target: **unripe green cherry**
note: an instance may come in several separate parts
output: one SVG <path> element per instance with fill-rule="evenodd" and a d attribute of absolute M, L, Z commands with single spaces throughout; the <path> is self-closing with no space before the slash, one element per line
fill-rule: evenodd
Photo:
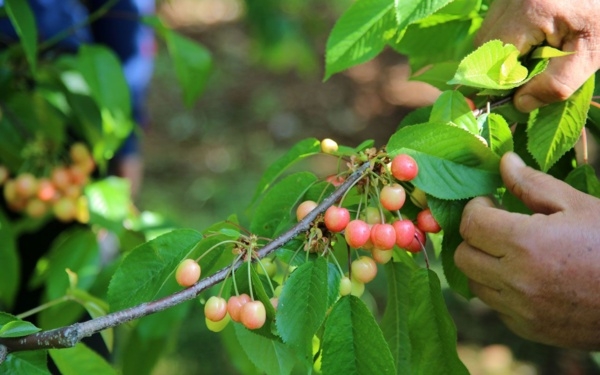
<path fill-rule="evenodd" d="M 363 283 L 367 283 L 373 280 L 377 274 L 377 265 L 374 260 L 370 257 L 366 256 L 361 256 L 360 258 L 353 261 L 351 265 L 352 278 L 358 281 Z"/>
<path fill-rule="evenodd" d="M 387 185 L 383 187 L 380 193 L 380 202 L 383 207 L 388 210 L 393 211 L 400 210 L 403 206 L 405 202 L 406 198 L 406 193 L 404 188 L 400 185 L 395 183 L 391 185 Z"/>
<path fill-rule="evenodd" d="M 351 282 L 351 295 L 358 297 L 361 297 L 364 293 L 365 289 L 365 285 L 364 283 L 357 280 L 352 277 Z"/>
<path fill-rule="evenodd" d="M 213 332 L 219 332 L 223 330 L 227 325 L 230 321 L 231 319 L 227 313 L 224 318 L 219 321 L 214 322 L 210 320 L 207 318 L 205 318 L 205 322 L 208 329 Z"/>
<path fill-rule="evenodd" d="M 391 259 L 393 255 L 393 251 L 387 250 L 383 250 L 375 248 L 374 247 L 371 251 L 372 253 L 372 257 L 375 261 L 376 262 L 380 264 L 384 264 L 388 263 Z"/>
<path fill-rule="evenodd" d="M 264 258 L 259 261 L 262 264 L 257 264 L 257 273 L 261 275 L 264 275 L 266 270 L 266 276 L 273 277 L 277 271 L 277 266 L 273 261 L 272 259 L 268 258 Z"/>
<path fill-rule="evenodd" d="M 345 276 L 340 279 L 340 286 L 339 291 L 341 296 L 349 295 L 351 293 L 352 289 L 352 282 L 349 277 Z"/>

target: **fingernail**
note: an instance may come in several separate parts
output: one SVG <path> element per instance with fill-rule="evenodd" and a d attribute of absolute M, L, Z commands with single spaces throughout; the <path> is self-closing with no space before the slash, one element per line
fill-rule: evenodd
<path fill-rule="evenodd" d="M 533 96 L 528 94 L 526 94 L 517 98 L 517 102 L 515 104 L 518 110 L 525 113 L 528 113 L 538 108 L 542 107 L 546 103 L 544 103 Z"/>
<path fill-rule="evenodd" d="M 519 155 L 514 152 L 507 152 L 503 157 L 505 163 L 507 163 L 513 167 L 522 167 L 526 166 L 525 162 L 523 161 Z"/>

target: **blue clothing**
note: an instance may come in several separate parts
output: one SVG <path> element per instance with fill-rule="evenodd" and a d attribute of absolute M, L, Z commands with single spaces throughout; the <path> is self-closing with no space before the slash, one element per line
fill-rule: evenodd
<path fill-rule="evenodd" d="M 89 15 L 106 3 L 107 0 L 86 0 L 87 7 L 77 0 L 28 0 L 35 16 L 40 40 L 46 40 L 67 29 L 73 29 L 72 33 L 56 45 L 57 51 L 76 52 L 80 45 L 88 43 L 102 44 L 112 49 L 121 61 L 126 79 L 130 89 L 132 105 L 132 116 L 139 125 L 144 125 L 147 121 L 144 109 L 146 94 L 152 75 L 155 46 L 154 36 L 151 29 L 141 23 L 140 17 L 154 13 L 154 0 L 120 0 L 103 16 L 90 25 L 79 27 Z M 2 18 L 0 22 L 0 46 L 16 42 L 18 37 L 8 18 Z M 119 152 L 120 156 L 136 153 L 139 148 L 135 132 L 124 144 Z M 0 0 L 0 6 L 5 2 Z"/>

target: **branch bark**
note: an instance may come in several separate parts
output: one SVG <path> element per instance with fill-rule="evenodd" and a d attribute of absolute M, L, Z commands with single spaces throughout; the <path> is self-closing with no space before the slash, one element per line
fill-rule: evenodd
<path fill-rule="evenodd" d="M 73 347 L 84 338 L 108 328 L 114 327 L 125 323 L 169 308 L 196 297 L 205 290 L 221 282 L 226 278 L 232 266 L 227 266 L 186 289 L 163 298 L 111 313 L 101 317 L 59 328 L 16 338 L 0 338 L 0 363 L 2 363 L 7 353 L 21 351 Z M 263 258 L 284 245 L 299 234 L 309 229 L 311 223 L 321 213 L 331 206 L 364 175 L 365 171 L 370 167 L 370 163 L 364 163 L 353 172 L 330 196 L 325 199 L 303 219 L 290 229 L 257 251 L 258 259 Z M 238 268 L 245 262 L 241 260 L 234 265 L 234 269 Z"/>

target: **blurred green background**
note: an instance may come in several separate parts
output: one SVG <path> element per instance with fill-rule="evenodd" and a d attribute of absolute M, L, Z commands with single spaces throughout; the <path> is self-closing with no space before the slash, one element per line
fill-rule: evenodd
<path fill-rule="evenodd" d="M 410 73 L 403 57 L 388 50 L 376 59 L 322 82 L 326 38 L 335 21 L 352 0 L 171 0 L 159 2 L 158 13 L 172 27 L 206 46 L 214 57 L 214 71 L 203 97 L 191 108 L 185 108 L 164 46 L 159 46 L 153 83 L 148 100 L 151 125 L 144 137 L 145 178 L 137 204 L 140 209 L 159 212 L 179 226 L 201 230 L 235 212 L 242 216 L 262 173 L 280 155 L 296 142 L 307 137 L 332 138 L 345 145 L 354 146 L 366 139 L 374 139 L 379 147 L 383 145 L 405 115 L 413 108 L 425 105 L 435 97 L 437 91 L 421 83 L 407 81 Z M 448 303 L 458 328 L 461 356 L 473 374 L 600 374 L 588 353 L 546 347 L 521 340 L 507 330 L 489 309 L 476 301 L 468 303 L 447 291 Z M 154 374 L 250 374 L 256 371 L 236 343 L 232 326 L 219 335 L 206 330 L 201 303 L 195 303 L 194 311 L 181 325 L 180 334 L 169 343 L 169 351 L 156 368 Z M 382 311 L 385 301 L 385 281 L 381 275 L 370 286 L 370 305 Z M 318 159 L 302 167 L 318 172 L 328 167 Z"/>

